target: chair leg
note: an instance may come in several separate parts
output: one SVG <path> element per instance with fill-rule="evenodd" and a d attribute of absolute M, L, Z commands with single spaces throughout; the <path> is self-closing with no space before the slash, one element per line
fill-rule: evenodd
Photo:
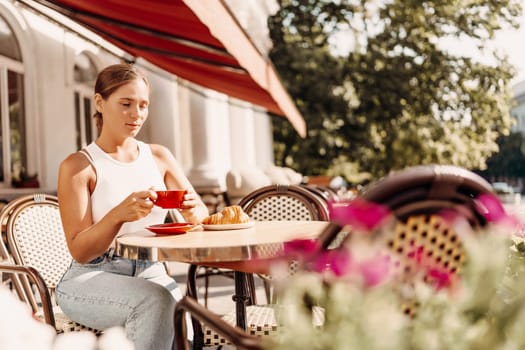
<path fill-rule="evenodd" d="M 188 269 L 187 278 L 187 284 L 186 295 L 190 297 L 196 301 L 198 301 L 198 297 L 196 285 L 197 271 L 198 273 L 199 266 L 191 264 Z M 196 319 L 192 315 L 192 322 L 194 334 L 193 344 L 193 349 L 202 349 L 204 345 L 204 336 L 202 328 L 200 321 Z"/>
<path fill-rule="evenodd" d="M 256 292 L 255 284 L 254 275 L 250 273 L 245 275 L 247 276 L 246 277 L 247 283 L 246 282 L 247 291 L 250 298 L 249 303 L 249 305 L 257 305 Z"/>
<path fill-rule="evenodd" d="M 272 292 L 272 288 L 271 284 L 268 280 L 264 279 L 263 278 L 263 283 L 266 299 L 268 304 L 270 304 L 274 302 Z"/>
<path fill-rule="evenodd" d="M 204 293 L 204 304 L 207 309 L 208 307 L 208 298 L 209 280 L 209 268 L 205 267 L 205 276 L 204 274 L 205 281 L 204 286 L 205 284 Z"/>
<path fill-rule="evenodd" d="M 187 287 L 186 294 L 191 297 L 195 300 L 198 300 L 198 297 L 196 285 L 196 279 L 198 267 L 199 266 L 191 264 L 188 269 L 187 283 Z"/>

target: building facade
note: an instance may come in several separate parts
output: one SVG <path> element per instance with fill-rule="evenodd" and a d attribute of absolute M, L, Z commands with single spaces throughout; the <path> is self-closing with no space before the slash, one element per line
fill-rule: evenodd
<path fill-rule="evenodd" d="M 35 192 L 35 185 L 41 191 L 53 193 L 56 189 L 59 163 L 69 154 L 78 150 L 96 138 L 96 130 L 92 116 L 94 110 L 92 99 L 94 83 L 97 73 L 107 65 L 121 61 L 130 56 L 69 20 L 46 9 L 35 6 L 29 7 L 13 0 L 0 0 L 0 158 L 0 199 L 8 200 L 27 192 Z M 226 188 L 225 177 L 231 169 L 252 167 L 264 170 L 273 165 L 271 119 L 263 109 L 212 90 L 206 89 L 179 78 L 139 58 L 134 63 L 145 71 L 152 85 L 151 104 L 149 118 L 138 136 L 142 141 L 166 145 L 171 150 L 182 165 L 194 186 Z M 270 48 L 266 25 L 266 17 L 277 9 L 275 0 L 251 2 L 230 0 L 226 1 L 258 48 L 267 52 Z"/>
<path fill-rule="evenodd" d="M 525 81 L 521 81 L 513 86 L 513 92 L 515 104 L 513 107 L 511 112 L 513 117 L 516 119 L 516 123 L 513 128 L 513 132 L 520 132 L 525 135 Z"/>

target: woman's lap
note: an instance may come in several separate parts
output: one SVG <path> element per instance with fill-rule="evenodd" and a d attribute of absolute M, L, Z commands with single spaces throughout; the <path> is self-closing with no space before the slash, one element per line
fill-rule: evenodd
<path fill-rule="evenodd" d="M 173 312 L 175 304 L 175 299 L 180 293 L 174 280 L 168 276 L 162 264 L 142 261 L 136 262 L 128 259 L 103 257 L 103 259 L 92 264 L 80 264 L 73 262 L 70 268 L 63 277 L 56 290 L 57 302 L 68 316 L 79 323 L 98 329 L 103 329 L 115 326 L 125 327 L 128 337 L 135 342 L 137 350 L 146 348 L 157 349 L 162 349 L 164 343 L 169 344 L 173 336 Z M 144 341 L 146 337 L 151 344 L 137 344 Z"/>

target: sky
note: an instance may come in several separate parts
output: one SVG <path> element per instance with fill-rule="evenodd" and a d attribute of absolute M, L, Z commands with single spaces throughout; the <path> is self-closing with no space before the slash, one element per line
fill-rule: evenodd
<path fill-rule="evenodd" d="M 525 80 L 525 13 L 520 20 L 521 25 L 519 30 L 506 30 L 499 33 L 496 38 L 496 44 L 507 52 L 510 61 L 518 70 L 517 76 L 513 79 L 513 83 L 517 83 Z"/>
<path fill-rule="evenodd" d="M 520 25 L 520 29 L 504 29 L 497 32 L 493 45 L 507 54 L 510 62 L 516 69 L 516 74 L 511 82 L 511 86 L 525 80 L 525 47 L 524 43 L 525 35 L 525 12 L 519 20 Z M 460 40 L 454 39 L 448 40 L 444 39 L 442 43 L 443 48 L 453 51 L 460 52 L 478 59 L 483 62 L 491 65 L 491 60 L 486 57 L 483 57 L 475 47 L 474 42 L 470 42 L 467 40 Z"/>

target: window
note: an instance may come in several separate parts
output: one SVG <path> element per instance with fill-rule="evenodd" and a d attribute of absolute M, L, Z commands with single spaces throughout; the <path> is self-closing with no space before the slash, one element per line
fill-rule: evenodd
<path fill-rule="evenodd" d="M 20 48 L 11 28 L 4 19 L 0 16 L 0 115 L 1 119 L 0 128 L 0 187 L 10 187 L 12 183 L 22 180 L 26 176 L 27 162 L 26 125 L 26 119 L 24 95 L 24 70 Z"/>
<path fill-rule="evenodd" d="M 80 149 L 92 142 L 96 137 L 96 128 L 95 121 L 93 117 L 94 112 L 93 97 L 94 86 L 97 74 L 97 70 L 89 56 L 85 53 L 81 53 L 75 58 L 74 75 L 75 86 L 74 91 L 75 113 L 76 137 L 77 148 Z"/>

